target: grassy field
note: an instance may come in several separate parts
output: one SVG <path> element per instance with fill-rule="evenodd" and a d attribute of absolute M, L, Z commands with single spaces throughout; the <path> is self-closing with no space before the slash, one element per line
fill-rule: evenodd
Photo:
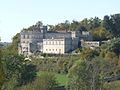
<path fill-rule="evenodd" d="M 55 74 L 56 78 L 58 82 L 61 86 L 66 85 L 68 80 L 67 75 L 63 74 Z"/>
<path fill-rule="evenodd" d="M 57 73 L 53 73 L 55 75 L 56 79 L 60 86 L 65 86 L 67 84 L 68 79 L 66 74 L 57 74 Z M 38 76 L 40 76 L 42 73 L 45 73 L 45 72 L 41 71 L 37 73 Z M 52 72 L 51 72 L 52 73 Z"/>

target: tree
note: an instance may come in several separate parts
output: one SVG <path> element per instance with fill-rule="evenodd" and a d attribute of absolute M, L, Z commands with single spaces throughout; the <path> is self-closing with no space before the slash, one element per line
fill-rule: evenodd
<path fill-rule="evenodd" d="M 20 76 L 18 83 L 19 81 L 20 85 L 26 85 L 24 84 L 31 83 L 34 79 L 35 81 L 36 74 L 37 76 L 36 71 L 37 73 L 36 65 L 30 64 L 26 64 L 25 66 L 24 64 L 23 70 L 21 72 L 21 78 Z"/>
<path fill-rule="evenodd" d="M 73 31 L 75 31 L 79 29 L 79 22 L 74 20 L 73 20 L 70 26 L 70 30 Z"/>
<path fill-rule="evenodd" d="M 111 33 L 112 33 L 114 37 L 120 37 L 120 14 L 113 14 L 115 15 L 111 15 L 111 19 L 110 19 L 112 23 L 111 28 Z"/>
<path fill-rule="evenodd" d="M 81 62 L 81 60 L 77 62 L 70 70 L 68 76 L 69 80 L 68 82 L 68 86 L 70 89 L 71 90 L 95 90 L 101 88 L 102 82 L 102 80 L 100 76 L 100 64 L 98 62 L 100 61 L 96 60 L 92 60 L 90 61 L 82 60 Z"/>
<path fill-rule="evenodd" d="M 1 90 L 1 88 L 5 79 L 4 75 L 3 66 L 1 60 L 1 49 L 0 52 L 0 90 Z"/>
<path fill-rule="evenodd" d="M 102 27 L 97 27 L 99 28 L 96 28 L 92 31 L 93 35 L 93 39 L 98 41 L 107 40 L 109 37 L 110 39 L 110 34 L 106 29 Z"/>
<path fill-rule="evenodd" d="M 20 87 L 20 90 L 56 90 L 56 87 L 58 87 L 58 84 L 57 84 L 55 76 L 53 74 L 46 72 L 47 73 L 42 73 L 39 77 L 35 78 L 37 79 L 31 83 L 28 84 L 24 86 Z"/>
<path fill-rule="evenodd" d="M 110 43 L 108 43 L 108 51 L 114 52 L 115 54 L 119 56 L 120 54 L 120 38 L 114 38 L 113 41 L 112 39 Z"/>
<path fill-rule="evenodd" d="M 67 19 L 64 23 L 64 26 L 65 30 L 69 30 L 70 28 L 70 23 Z"/>
<path fill-rule="evenodd" d="M 104 27 L 111 33 L 113 37 L 119 37 L 120 35 L 120 14 L 113 14 L 115 15 L 107 16 L 108 15 L 104 16 L 103 23 L 103 27 Z"/>
<path fill-rule="evenodd" d="M 90 49 L 91 48 L 87 48 L 83 50 L 80 55 L 80 59 L 83 60 L 91 60 L 91 58 L 95 58 L 94 57 L 99 55 L 98 51 Z"/>
<path fill-rule="evenodd" d="M 120 90 L 120 86 L 119 79 L 118 81 L 108 82 L 110 83 L 105 83 L 103 86 L 103 90 Z"/>
<path fill-rule="evenodd" d="M 111 28 L 111 24 L 110 17 L 107 15 L 105 15 L 103 21 L 102 22 L 102 26 L 108 30 L 112 29 Z"/>
<path fill-rule="evenodd" d="M 5 49 L 8 50 L 4 53 L 8 53 L 12 55 L 13 54 L 18 54 L 18 45 L 20 42 L 20 33 L 17 33 L 12 39 L 12 44 Z"/>
<path fill-rule="evenodd" d="M 117 65 L 113 64 L 108 60 L 106 60 L 100 57 L 94 57 L 96 58 L 92 58 L 91 60 L 80 60 L 75 63 L 69 71 L 68 76 L 69 79 L 68 84 L 68 88 L 71 90 L 104 90 L 103 87 L 104 89 L 104 84 L 109 82 L 110 80 L 111 82 L 115 80 L 116 76 L 120 74 L 119 69 L 120 71 L 120 69 Z M 112 88 L 113 89 L 116 87 Z"/>
<path fill-rule="evenodd" d="M 37 27 L 43 26 L 43 25 L 42 21 L 38 21 L 36 24 Z"/>
<path fill-rule="evenodd" d="M 97 17 L 93 18 L 92 28 L 93 27 L 94 28 L 98 28 L 101 24 L 101 19 L 100 19 Z"/>
<path fill-rule="evenodd" d="M 54 25 L 48 25 L 49 29 L 49 31 L 55 31 L 55 29 Z"/>
<path fill-rule="evenodd" d="M 35 83 L 36 85 L 35 86 L 36 90 L 56 90 L 54 89 L 58 86 L 57 85 L 56 79 L 54 75 L 50 73 L 44 73 L 40 75 L 40 76 Z"/>
<path fill-rule="evenodd" d="M 36 68 L 36 66 L 31 64 L 32 63 L 30 63 L 26 61 L 25 60 L 24 56 L 18 55 L 8 55 L 10 54 L 3 56 L 2 60 L 4 61 L 5 67 L 5 74 L 6 78 L 5 82 L 3 86 L 4 86 L 5 90 L 12 90 L 19 86 L 24 85 L 28 83 L 30 83 L 34 80 L 36 76 L 36 71 L 37 73 Z"/>

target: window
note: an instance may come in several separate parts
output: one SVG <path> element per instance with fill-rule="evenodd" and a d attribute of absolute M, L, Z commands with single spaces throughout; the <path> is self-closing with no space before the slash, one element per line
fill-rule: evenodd
<path fill-rule="evenodd" d="M 21 42 L 24 43 L 25 43 L 25 41 Z"/>
<path fill-rule="evenodd" d="M 61 44 L 60 40 L 59 42 L 59 46 Z"/>
<path fill-rule="evenodd" d="M 48 50 L 51 51 L 51 49 Z"/>
<path fill-rule="evenodd" d="M 30 41 L 27 41 L 27 45 L 29 42 Z"/>
<path fill-rule="evenodd" d="M 46 46 L 48 44 L 46 40 Z"/>
<path fill-rule="evenodd" d="M 38 40 L 40 38 L 38 34 L 37 37 Z"/>
<path fill-rule="evenodd" d="M 27 35 L 27 39 L 29 39 L 29 35 Z"/>
<path fill-rule="evenodd" d="M 59 52 L 61 52 L 61 49 L 59 49 Z"/>
<path fill-rule="evenodd" d="M 32 35 L 29 35 L 30 40 L 32 37 Z"/>
<path fill-rule="evenodd" d="M 54 46 L 54 41 L 52 43 Z"/>
<path fill-rule="evenodd" d="M 48 51 L 48 49 L 45 50 Z"/>
<path fill-rule="evenodd" d="M 26 51 L 28 51 L 28 47 L 26 47 Z"/>
<path fill-rule="evenodd" d="M 28 37 L 28 35 L 25 35 L 26 40 Z"/>
<path fill-rule="evenodd" d="M 59 53 L 61 53 L 61 49 L 59 49 Z"/>
<path fill-rule="evenodd" d="M 25 35 L 21 35 L 21 38 L 24 39 L 25 39 Z"/>

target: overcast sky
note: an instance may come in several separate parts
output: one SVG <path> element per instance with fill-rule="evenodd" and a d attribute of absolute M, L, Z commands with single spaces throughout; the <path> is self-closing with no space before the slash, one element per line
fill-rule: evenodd
<path fill-rule="evenodd" d="M 117 13 L 120 13 L 120 0 L 0 0 L 0 35 L 3 42 L 11 42 L 11 39 L 15 34 L 20 32 L 23 28 L 26 28 L 34 24 L 38 21 L 42 21 L 45 25 L 48 24 L 56 24 L 62 22 L 63 22 L 66 20 L 73 21 L 71 20 L 76 20 L 80 21 L 85 18 L 88 18 L 97 16 L 101 18 L 103 18 L 104 15 L 109 15 Z"/>

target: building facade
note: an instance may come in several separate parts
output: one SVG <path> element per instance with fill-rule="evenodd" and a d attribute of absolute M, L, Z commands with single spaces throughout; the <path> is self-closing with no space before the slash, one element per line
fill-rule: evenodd
<path fill-rule="evenodd" d="M 87 41 L 81 40 L 81 47 L 84 48 L 89 48 L 93 49 L 99 47 L 100 46 L 100 42 L 98 41 Z"/>
<path fill-rule="evenodd" d="M 79 44 L 81 39 L 90 40 L 92 39 L 92 36 L 87 32 L 81 33 L 81 31 L 69 31 L 59 32 L 61 31 L 57 32 L 49 31 L 47 30 L 47 26 L 45 26 L 37 25 L 33 27 L 31 31 L 29 31 L 25 30 L 21 31 L 20 36 L 20 41 L 18 49 L 19 49 L 19 54 L 23 54 L 27 56 L 27 55 L 31 55 L 37 52 L 44 53 L 61 54 L 68 53 L 74 50 L 79 47 Z"/>
<path fill-rule="evenodd" d="M 59 38 L 57 39 L 53 38 L 51 39 L 43 39 L 43 53 L 49 53 L 56 54 L 60 54 L 69 53 L 71 50 L 72 45 L 72 41 L 71 38 Z"/>

